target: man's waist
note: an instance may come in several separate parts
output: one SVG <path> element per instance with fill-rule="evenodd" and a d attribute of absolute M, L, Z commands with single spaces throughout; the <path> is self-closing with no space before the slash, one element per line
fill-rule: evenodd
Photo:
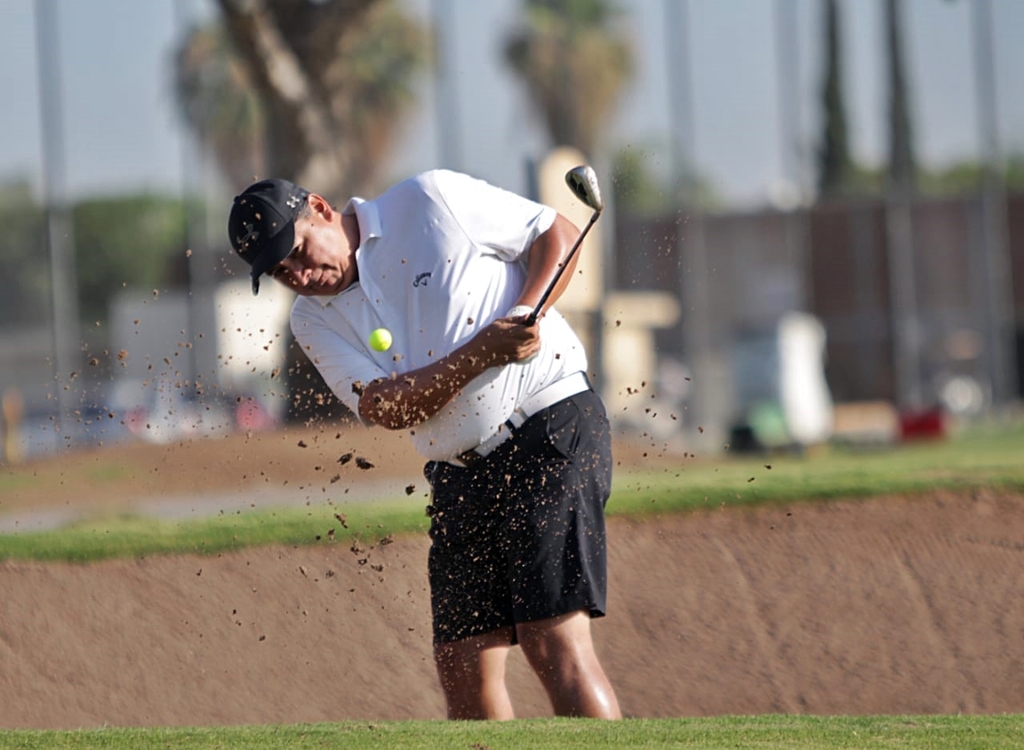
<path fill-rule="evenodd" d="M 591 389 L 590 383 L 585 373 L 581 371 L 577 371 L 550 384 L 524 399 L 495 434 L 477 446 L 462 453 L 450 462 L 464 466 L 468 466 L 484 458 L 511 437 L 512 433 L 531 417 L 543 410 L 565 399 Z"/>

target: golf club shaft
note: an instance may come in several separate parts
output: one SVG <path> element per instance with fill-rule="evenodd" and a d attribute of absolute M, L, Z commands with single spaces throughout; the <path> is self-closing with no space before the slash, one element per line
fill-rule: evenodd
<path fill-rule="evenodd" d="M 600 211 L 595 211 L 590 218 L 571 248 L 564 261 L 559 267 L 555 275 L 537 304 L 524 323 L 529 326 L 534 325 L 538 318 L 544 305 L 550 296 L 564 272 L 569 266 L 574 256 L 591 228 L 600 216 Z"/>

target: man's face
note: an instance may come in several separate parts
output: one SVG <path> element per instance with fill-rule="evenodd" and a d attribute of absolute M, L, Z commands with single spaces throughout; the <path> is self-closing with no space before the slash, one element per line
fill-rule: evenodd
<path fill-rule="evenodd" d="M 311 211 L 308 216 L 296 220 L 294 224 L 295 242 L 292 253 L 270 271 L 269 275 L 302 296 L 329 296 L 339 293 L 349 286 L 356 278 L 354 250 L 342 227 L 340 212 L 335 211 L 320 196 L 310 195 L 309 200 Z"/>

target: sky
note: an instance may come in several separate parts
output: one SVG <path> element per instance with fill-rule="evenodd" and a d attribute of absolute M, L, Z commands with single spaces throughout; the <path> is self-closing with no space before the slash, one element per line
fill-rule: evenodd
<path fill-rule="evenodd" d="M 633 44 L 636 70 L 594 163 L 604 163 L 619 147 L 641 149 L 656 169 L 669 170 L 672 139 L 690 148 L 697 169 L 727 203 L 739 207 L 764 205 L 793 184 L 808 184 L 819 119 L 821 0 L 615 0 L 622 12 L 619 22 Z M 72 197 L 145 191 L 177 192 L 208 175 L 183 131 L 174 106 L 170 78 L 173 51 L 188 20 L 214 17 L 213 0 L 55 0 L 57 50 L 46 59 L 58 70 L 64 158 L 51 187 Z M 397 178 L 433 166 L 456 167 L 512 189 L 525 190 L 527 161 L 541 157 L 549 146 L 521 86 L 500 61 L 503 41 L 519 18 L 523 0 L 399 0 L 410 12 L 425 19 L 446 4 L 449 10 L 442 25 L 449 75 L 441 89 L 429 72 L 420 81 L 421 102 L 407 124 L 385 172 Z M 980 0 L 905 0 L 908 77 L 912 85 L 912 115 L 920 159 L 933 167 L 980 154 L 971 39 L 971 4 Z M 0 127 L 0 183 L 26 178 L 40 191 L 44 181 L 35 0 L 5 0 L 0 6 L 0 100 L 8 102 Z M 854 155 L 868 165 L 884 162 L 886 119 L 882 0 L 842 0 L 846 100 Z M 992 0 L 998 131 L 1003 152 L 1024 152 L 1024 90 L 1016 83 L 1024 70 L 1024 1 Z M 689 49 L 692 74 L 692 131 L 685 131 L 671 103 L 679 88 L 678 76 L 668 76 L 669 52 Z M 791 7 L 796 29 L 785 49 L 798 71 L 779 86 L 776 10 Z M 669 35 L 667 3 L 684 3 L 689 13 L 689 34 Z M 779 109 L 780 91 L 793 91 L 788 119 Z M 796 132 L 782 135 L 782 122 L 797 122 Z M 444 102 L 443 129 L 438 129 L 438 101 Z M 438 134 L 462 134 L 456 145 Z"/>

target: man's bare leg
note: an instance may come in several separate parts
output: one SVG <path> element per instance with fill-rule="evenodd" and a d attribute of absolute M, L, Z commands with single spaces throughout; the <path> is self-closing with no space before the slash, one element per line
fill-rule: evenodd
<path fill-rule="evenodd" d="M 502 720 L 514 718 L 514 713 L 505 683 L 505 667 L 512 640 L 512 628 L 503 628 L 493 632 L 448 643 L 434 644 L 435 662 L 442 687 L 446 697 L 448 718 L 454 720 L 485 719 L 497 719 Z"/>
<path fill-rule="evenodd" d="M 517 630 L 519 641 L 527 660 L 540 679 L 550 698 L 556 715 L 614 719 L 622 718 L 615 693 L 600 664 L 593 645 L 589 612 L 582 610 L 554 618 L 519 624 Z"/>

